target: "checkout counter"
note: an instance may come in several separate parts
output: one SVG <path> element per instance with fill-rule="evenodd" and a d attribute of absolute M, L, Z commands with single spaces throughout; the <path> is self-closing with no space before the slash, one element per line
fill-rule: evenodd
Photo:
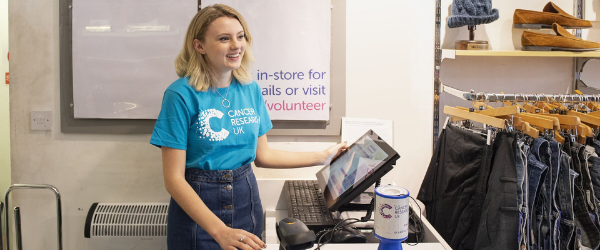
<path fill-rule="evenodd" d="M 288 217 L 287 207 L 283 191 L 284 183 L 286 179 L 257 179 L 262 203 L 265 214 L 265 231 L 263 237 L 267 245 L 267 249 L 279 249 L 279 243 L 276 231 L 276 223 L 282 219 Z M 426 219 L 422 217 L 425 234 L 424 242 L 418 244 L 413 246 L 403 243 L 402 245 L 403 249 L 412 250 L 452 250 L 449 246 Z M 368 250 L 372 249 L 377 250 L 379 243 L 334 244 L 330 243 L 321 247 L 321 249 Z"/>

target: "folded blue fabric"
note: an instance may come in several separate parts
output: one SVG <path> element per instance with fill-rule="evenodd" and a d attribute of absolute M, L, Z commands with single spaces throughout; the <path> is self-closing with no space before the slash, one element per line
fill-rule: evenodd
<path fill-rule="evenodd" d="M 499 13 L 497 9 L 493 9 L 491 0 L 453 0 L 452 9 L 452 15 L 448 19 L 448 27 L 453 28 L 469 25 L 477 25 L 489 23 L 493 22 L 499 18 Z"/>

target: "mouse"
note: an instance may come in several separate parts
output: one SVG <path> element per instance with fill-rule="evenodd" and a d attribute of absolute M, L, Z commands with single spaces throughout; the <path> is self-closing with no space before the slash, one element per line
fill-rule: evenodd
<path fill-rule="evenodd" d="M 333 243 L 366 243 L 366 237 L 363 233 L 358 230 L 351 227 L 343 227 L 343 228 L 333 233 L 332 242 Z"/>

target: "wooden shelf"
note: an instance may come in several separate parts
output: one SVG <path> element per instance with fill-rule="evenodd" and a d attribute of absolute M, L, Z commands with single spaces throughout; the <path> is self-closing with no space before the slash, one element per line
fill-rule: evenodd
<path fill-rule="evenodd" d="M 568 57 L 572 58 L 579 57 L 600 57 L 600 51 L 582 52 L 553 51 L 522 51 L 518 50 L 510 51 L 504 51 L 486 50 L 482 51 L 472 50 L 460 50 L 442 49 L 442 59 L 448 58 L 453 59 L 457 57 L 468 56 L 475 56 L 508 57 Z"/>

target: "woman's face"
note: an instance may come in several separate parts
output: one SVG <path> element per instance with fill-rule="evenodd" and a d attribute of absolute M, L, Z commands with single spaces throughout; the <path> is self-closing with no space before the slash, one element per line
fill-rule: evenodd
<path fill-rule="evenodd" d="M 242 26 L 238 20 L 230 17 L 219 17 L 210 24 L 209 25 L 203 41 L 194 40 L 194 46 L 197 51 L 205 56 L 208 64 L 217 74 L 221 74 L 230 73 L 234 70 L 239 68 L 246 48 L 246 41 L 244 31 Z"/>

